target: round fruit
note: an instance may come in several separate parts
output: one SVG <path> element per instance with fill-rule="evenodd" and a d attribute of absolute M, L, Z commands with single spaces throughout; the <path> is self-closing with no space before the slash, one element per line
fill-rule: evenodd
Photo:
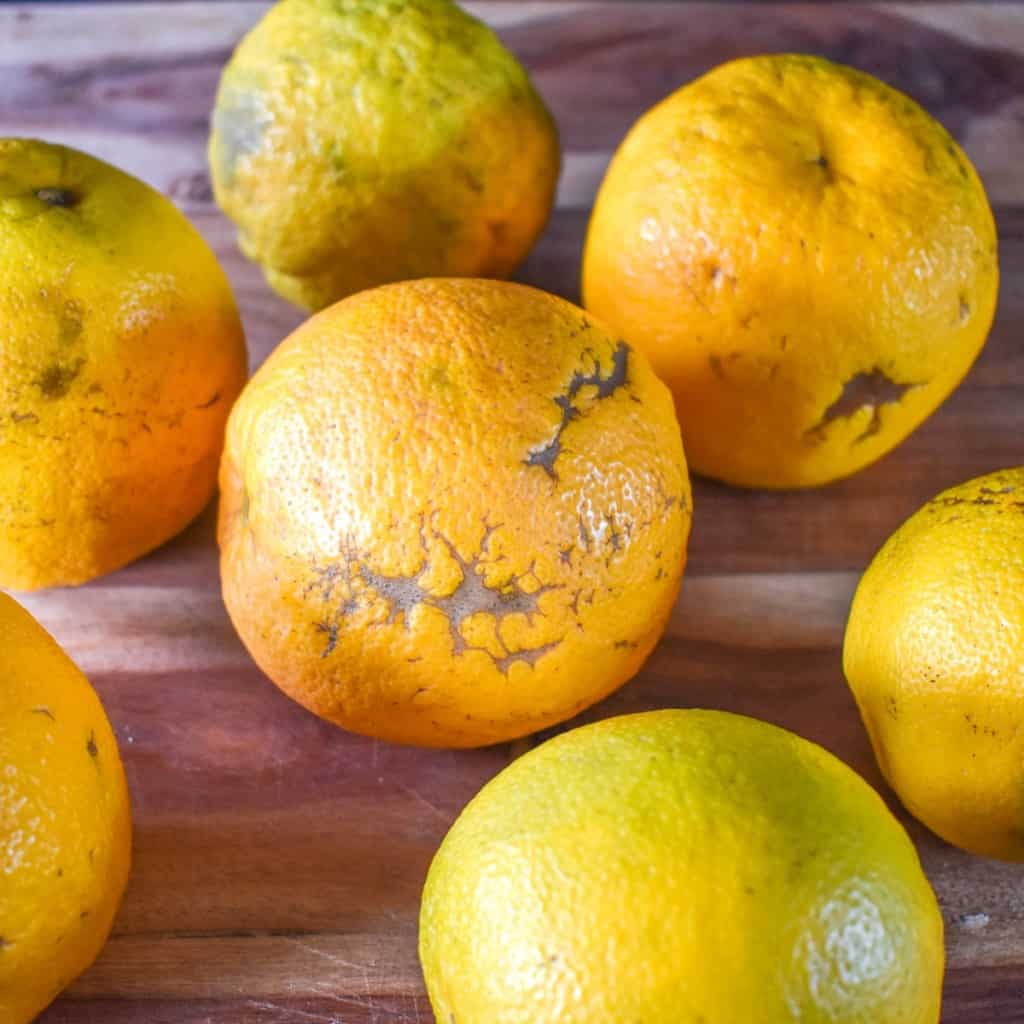
<path fill-rule="evenodd" d="M 316 310 L 359 290 L 396 280 L 437 275 L 505 277 L 520 263 L 545 224 L 552 204 L 560 160 L 556 127 L 522 67 L 489 29 L 447 0 L 281 0 L 245 38 L 224 71 L 213 117 L 210 157 L 216 200 L 239 228 L 239 244 L 247 256 L 262 265 L 270 286 L 291 301 Z"/>
<path fill-rule="evenodd" d="M 683 570 L 690 517 L 689 480 L 670 395 L 644 360 L 570 303 L 525 286 L 466 278 L 401 283 L 358 294 L 312 318 L 279 347 L 248 385 L 231 416 L 221 475 L 220 545 L 224 596 L 233 621 L 255 660 L 282 689 L 312 711 L 351 730 L 395 741 L 434 746 L 476 746 L 509 739 L 565 719 L 608 693 L 636 673 L 665 626 Z"/>
<path fill-rule="evenodd" d="M 864 73 L 811 57 L 779 55 L 750 58 L 724 65 L 670 96 L 637 122 L 613 160 L 594 208 L 585 249 L 583 279 L 585 305 L 646 354 L 673 391 L 690 463 L 697 472 L 743 486 L 778 488 L 816 485 L 853 473 L 888 452 L 934 411 L 963 377 L 985 341 L 996 306 L 998 279 L 995 226 L 982 184 L 962 150 L 943 128 L 911 100 Z"/>
<path fill-rule="evenodd" d="M 891 536 L 867 569 L 856 592 L 845 636 L 844 667 L 883 773 L 910 812 L 944 839 L 973 853 L 1024 862 L 1024 467 L 987 475 L 943 492 L 917 512 Z"/>
<path fill-rule="evenodd" d="M 213 493 L 227 412 L 245 380 L 246 362 L 244 339 L 229 285 L 205 242 L 171 203 L 142 182 L 84 153 L 32 140 L 0 139 L 0 220 L 3 224 L 0 361 L 6 401 L 0 423 L 0 586 L 22 589 L 79 583 L 124 565 L 172 537 L 200 512 Z"/>
<path fill-rule="evenodd" d="M 471 1024 L 583 1024 L 617 1021 L 788 1024 L 937 1024 L 943 967 L 942 919 L 912 844 L 877 794 L 845 765 L 817 746 L 774 726 L 721 712 L 668 710 L 615 718 L 569 732 L 535 749 L 508 767 L 469 804 L 446 837 L 429 871 L 420 915 L 420 957 L 437 1021 Z"/>
<path fill-rule="evenodd" d="M 85 677 L 44 629 L 12 599 L 0 592 L 0 807 L 0 1019 L 6 1024 L 25 1024 L 35 1018 L 61 991 L 96 959 L 108 936 L 128 878 L 131 849 L 130 803 L 116 741 L 98 698 Z"/>

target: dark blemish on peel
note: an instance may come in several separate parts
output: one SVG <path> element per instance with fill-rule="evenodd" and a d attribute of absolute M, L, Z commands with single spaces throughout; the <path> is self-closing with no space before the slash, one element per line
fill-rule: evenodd
<path fill-rule="evenodd" d="M 39 423 L 39 418 L 35 413 L 31 412 L 26 413 L 12 412 L 10 417 L 12 421 L 17 424 L 24 423 Z"/>
<path fill-rule="evenodd" d="M 805 432 L 805 436 L 810 436 L 820 441 L 824 440 L 827 428 L 835 421 L 847 418 L 866 408 L 872 413 L 869 423 L 863 432 L 853 440 L 855 444 L 878 433 L 881 427 L 881 406 L 897 403 L 911 390 L 921 384 L 897 382 L 879 368 L 869 372 L 856 374 L 846 382 L 839 396 L 825 411 L 820 420 Z"/>
<path fill-rule="evenodd" d="M 89 755 L 93 760 L 97 760 L 99 751 L 95 739 L 95 735 L 93 731 L 90 731 L 89 737 L 86 745 L 86 749 Z"/>
<path fill-rule="evenodd" d="M 497 669 L 505 675 L 517 660 L 531 665 L 559 642 L 517 651 L 504 650 L 497 656 L 490 649 L 469 644 L 462 633 L 463 622 L 478 614 L 490 615 L 498 628 L 508 616 L 522 614 L 531 625 L 534 616 L 543 614 L 538 604 L 545 593 L 560 588 L 554 584 L 543 584 L 527 591 L 521 581 L 532 574 L 532 570 L 500 585 L 487 583 L 484 574 L 490 541 L 497 527 L 487 526 L 477 553 L 468 558 L 463 557 L 452 542 L 441 533 L 434 533 L 460 570 L 460 580 L 451 592 L 442 596 L 432 593 L 422 581 L 431 569 L 426 533 L 421 529 L 424 556 L 419 568 L 410 575 L 390 575 L 373 571 L 359 557 L 349 554 L 345 561 L 317 570 L 320 578 L 306 589 L 305 595 L 318 588 L 323 601 L 335 601 L 335 590 L 343 588 L 344 598 L 326 619 L 314 623 L 314 628 L 328 638 L 320 657 L 326 658 L 336 650 L 342 621 L 356 611 L 383 602 L 386 607 L 385 623 L 393 624 L 401 619 L 406 629 L 412 629 L 411 617 L 417 608 L 434 608 L 445 617 L 452 644 L 452 656 L 457 657 L 469 651 L 479 651 L 489 656 Z"/>
<path fill-rule="evenodd" d="M 80 358 L 70 365 L 54 364 L 47 368 L 34 382 L 44 397 L 51 400 L 58 399 L 66 395 L 74 381 L 78 376 L 84 363 L 84 359 Z"/>
<path fill-rule="evenodd" d="M 32 709 L 32 713 L 35 714 L 42 715 L 48 718 L 52 721 L 56 721 L 55 716 L 49 708 L 42 706 L 40 706 Z"/>
<path fill-rule="evenodd" d="M 314 623 L 314 628 L 319 632 L 327 635 L 328 641 L 321 654 L 321 658 L 327 658 L 333 653 L 337 645 L 339 637 L 339 624 L 335 621 L 331 621 L 322 620 Z"/>
<path fill-rule="evenodd" d="M 560 410 L 561 416 L 553 437 L 545 443 L 529 452 L 524 462 L 527 466 L 540 466 L 553 481 L 558 479 L 555 464 L 563 449 L 562 437 L 565 431 L 573 421 L 584 416 L 587 410 L 576 403 L 583 388 L 588 387 L 597 388 L 593 401 L 600 401 L 613 395 L 617 390 L 628 386 L 628 361 L 630 350 L 625 342 L 619 341 L 612 355 L 612 366 L 607 376 L 603 376 L 600 364 L 596 359 L 594 369 L 588 373 L 577 370 L 570 380 L 564 394 L 556 396 L 553 400 Z"/>
<path fill-rule="evenodd" d="M 199 410 L 203 410 L 208 409 L 221 400 L 221 392 L 218 390 L 205 402 L 194 407 Z"/>
<path fill-rule="evenodd" d="M 36 198 L 50 206 L 62 208 L 71 208 L 77 205 L 80 197 L 70 189 L 55 187 L 44 187 L 34 191 Z"/>

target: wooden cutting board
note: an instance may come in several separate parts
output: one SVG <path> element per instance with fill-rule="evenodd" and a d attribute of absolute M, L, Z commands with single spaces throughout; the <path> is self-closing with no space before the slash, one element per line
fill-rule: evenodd
<path fill-rule="evenodd" d="M 219 596 L 211 511 L 154 556 L 85 588 L 32 595 L 26 602 L 90 675 L 106 702 L 125 755 L 136 819 L 135 871 L 115 934 L 101 959 L 42 1019 L 47 1024 L 282 1024 L 430 1022 L 415 955 L 419 891 L 432 854 L 457 812 L 480 786 L 532 742 L 464 753 L 409 750 L 347 735 L 290 704 L 253 666 L 231 628 Z M 823 744 L 881 786 L 842 674 L 839 653 L 847 606 L 859 573 L 887 534 L 927 498 L 955 481 L 1024 460 L 1024 7 L 1010 4 L 811 5 L 553 2 L 470 3 L 526 62 L 558 118 L 567 154 L 557 213 L 520 278 L 574 299 L 587 208 L 611 152 L 635 117 L 678 85 L 728 57 L 780 49 L 817 52 L 870 70 L 919 99 L 961 139 L 982 173 L 997 211 L 1004 278 L 999 316 L 987 349 L 962 389 L 896 453 L 851 480 L 806 494 L 745 493 L 697 481 L 690 567 L 668 633 L 640 677 L 585 718 L 663 706 L 710 706 L 743 712 L 785 725 Z M 232 232 L 211 201 L 204 156 L 207 119 L 220 69 L 238 38 L 267 8 L 262 2 L 0 5 L 0 134 L 37 135 L 78 146 L 134 171 L 175 198 L 210 240 L 231 276 L 245 319 L 254 365 L 302 318 L 269 291 L 235 248 Z M 963 1024 L 1024 1022 L 1024 870 L 966 856 L 907 821 L 945 911 L 949 966 L 944 1022 Z"/>

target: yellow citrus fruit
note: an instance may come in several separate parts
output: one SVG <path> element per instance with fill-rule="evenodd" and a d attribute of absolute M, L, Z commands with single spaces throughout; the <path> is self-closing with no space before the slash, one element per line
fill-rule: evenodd
<path fill-rule="evenodd" d="M 773 488 L 811 486 L 848 475 L 887 453 L 933 412 L 961 380 L 984 343 L 994 314 L 998 282 L 995 226 L 983 187 L 968 159 L 950 135 L 913 101 L 866 74 L 813 57 L 776 54 L 727 63 L 673 94 L 642 117 L 618 150 L 599 192 L 587 236 L 583 272 L 584 304 L 647 355 L 674 393 L 688 458 L 696 471 L 734 484 Z"/>
<path fill-rule="evenodd" d="M 561 159 L 554 123 L 521 65 L 488 28 L 447 0 L 281 0 L 244 39 L 224 71 L 213 116 L 209 153 L 216 199 L 237 226 L 244 254 L 262 265 L 269 284 L 284 297 L 309 309 L 318 309 L 359 290 L 402 279 L 439 275 L 505 277 L 520 263 L 548 219 Z"/>
<path fill-rule="evenodd" d="M 477 746 L 519 736 L 566 718 L 609 693 L 637 671 L 665 626 L 683 570 L 690 517 L 689 481 L 670 394 L 644 360 L 575 305 L 522 285 L 471 279 L 440 279 L 388 285 L 353 296 L 312 318 L 280 346 L 251 380 L 231 415 L 222 467 L 219 534 L 224 597 L 233 621 L 255 660 L 285 692 L 318 714 L 358 733 L 429 746 Z"/>
<path fill-rule="evenodd" d="M 33 140 L 0 139 L 0 223 L 2 230 L 0 309 L 0 370 L 6 397 L 0 424 L 0 585 L 20 589 L 79 583 L 122 566 L 169 539 L 199 513 L 213 493 L 227 412 L 245 380 L 246 356 L 242 330 L 227 280 L 201 237 L 169 201 L 137 179 L 83 153 Z"/>
<path fill-rule="evenodd" d="M 910 812 L 946 840 L 972 852 L 1014 861 L 1024 861 L 1024 467 L 986 475 L 941 493 L 905 522 L 882 547 L 862 578 L 853 603 L 845 637 L 844 667 L 883 773 Z"/>
<path fill-rule="evenodd" d="M 482 789 L 451 828 L 430 868 L 420 914 L 420 958 L 437 1021 L 471 1024 L 588 1024 L 611 1022 L 739 1024 L 938 1024 L 943 970 L 942 919 L 912 843 L 875 792 L 835 756 L 789 732 L 748 718 L 718 712 L 666 710 L 611 719 L 564 734 L 520 758 Z"/>
<path fill-rule="evenodd" d="M 11 598 L 0 593 L 0 910 L 0 1023 L 27 1024 L 96 958 L 108 936 L 128 878 L 131 853 L 130 803 L 116 741 L 95 691 L 50 635 Z"/>

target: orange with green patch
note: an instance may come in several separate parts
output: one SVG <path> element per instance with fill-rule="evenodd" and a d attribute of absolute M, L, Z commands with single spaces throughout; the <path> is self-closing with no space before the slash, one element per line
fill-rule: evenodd
<path fill-rule="evenodd" d="M 616 154 L 596 200 L 583 258 L 584 303 L 645 354 L 673 391 L 692 469 L 733 484 L 775 488 L 812 486 L 848 475 L 887 453 L 932 413 L 964 376 L 985 341 L 995 310 L 998 282 L 995 226 L 982 184 L 965 154 L 947 132 L 915 103 L 867 74 L 811 57 L 778 55 L 742 59 L 720 67 L 671 95 L 637 122 Z"/>
<path fill-rule="evenodd" d="M 0 586 L 22 589 L 81 583 L 139 557 L 183 529 L 212 496 L 227 413 L 247 374 L 244 336 L 228 283 L 208 246 L 171 202 L 136 178 L 80 152 L 34 140 L 0 139 L 0 277 L 5 285 L 0 293 L 0 375 L 5 385 L 0 411 Z"/>
<path fill-rule="evenodd" d="M 635 673 L 663 630 L 683 570 L 690 517 L 690 485 L 671 397 L 644 359 L 576 306 L 531 288 L 493 281 L 448 279 L 408 282 L 361 293 L 315 316 L 280 346 L 251 381 L 232 413 L 221 473 L 220 537 L 224 596 L 234 623 L 258 663 L 281 688 L 313 711 L 347 728 L 395 741 L 436 746 L 473 746 L 509 739 L 562 720 L 604 696 Z"/>

